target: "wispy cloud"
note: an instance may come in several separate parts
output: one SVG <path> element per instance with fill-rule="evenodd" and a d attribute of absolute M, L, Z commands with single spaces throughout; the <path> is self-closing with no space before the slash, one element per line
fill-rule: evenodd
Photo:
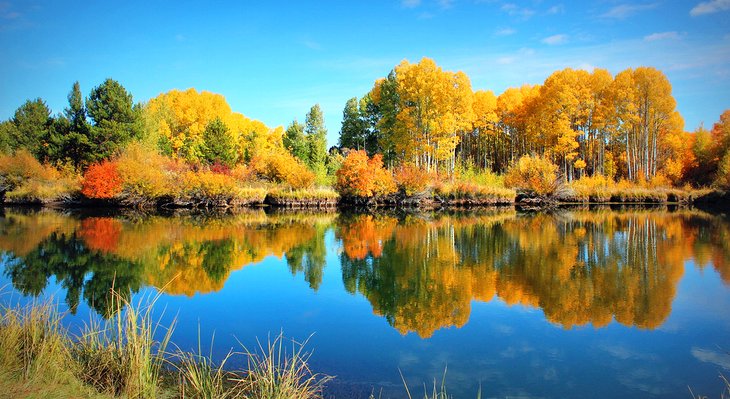
<path fill-rule="evenodd" d="M 653 33 L 644 37 L 644 40 L 649 42 L 653 41 L 664 40 L 672 40 L 679 39 L 680 36 L 679 36 L 678 32 L 674 31 L 669 31 L 671 32 L 667 32 Z"/>
<path fill-rule="evenodd" d="M 501 10 L 511 16 L 515 17 L 519 17 L 525 19 L 529 18 L 535 14 L 535 12 L 533 9 L 522 7 L 520 7 L 513 3 L 507 3 L 502 5 Z"/>
<path fill-rule="evenodd" d="M 643 11 L 651 10 L 657 7 L 657 3 L 651 3 L 647 4 L 624 4 L 616 6 L 612 8 L 601 16 L 605 18 L 622 19 L 629 17 Z"/>
<path fill-rule="evenodd" d="M 20 17 L 21 13 L 14 10 L 13 9 L 12 5 L 10 2 L 4 1 L 5 2 L 0 2 L 0 18 L 5 19 L 11 20 L 12 19 L 16 19 Z"/>
<path fill-rule="evenodd" d="M 516 30 L 511 28 L 504 28 L 497 30 L 495 33 L 495 35 L 500 36 L 508 36 L 516 33 Z"/>
<path fill-rule="evenodd" d="M 439 7 L 443 9 L 447 9 L 452 8 L 455 1 L 455 0 L 437 0 Z"/>
<path fill-rule="evenodd" d="M 694 7 L 690 11 L 690 16 L 697 16 L 714 13 L 730 9 L 730 0 L 713 0 L 705 2 L 701 2 Z"/>
<path fill-rule="evenodd" d="M 504 56 L 502 57 L 498 57 L 496 61 L 498 63 L 496 64 L 504 65 L 508 65 L 514 63 L 517 59 L 516 57 L 510 56 Z"/>
<path fill-rule="evenodd" d="M 401 5 L 406 8 L 413 8 L 417 7 L 421 4 L 421 0 L 401 0 Z"/>
<path fill-rule="evenodd" d="M 725 369 L 730 371 L 730 354 L 720 352 L 694 347 L 691 350 L 691 354 L 697 359 L 703 362 L 712 363 Z"/>
<path fill-rule="evenodd" d="M 555 35 L 549 36 L 541 40 L 542 43 L 549 45 L 557 45 L 562 44 L 567 42 L 568 38 L 568 36 L 564 34 L 557 34 Z"/>
<path fill-rule="evenodd" d="M 557 14 L 561 14 L 565 12 L 565 9 L 563 5 L 561 4 L 559 4 L 551 7 L 547 10 L 547 14 L 552 15 Z"/>
<path fill-rule="evenodd" d="M 322 50 L 322 46 L 320 43 L 310 39 L 304 39 L 299 42 L 303 45 L 303 46 L 309 49 L 314 50 L 318 50 L 316 51 Z"/>

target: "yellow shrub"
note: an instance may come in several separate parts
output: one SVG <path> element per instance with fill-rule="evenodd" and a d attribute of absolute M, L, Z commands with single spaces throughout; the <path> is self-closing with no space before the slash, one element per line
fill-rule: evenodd
<path fill-rule="evenodd" d="M 208 171 L 202 171 L 200 172 L 188 172 L 182 177 L 185 195 L 194 198 L 225 199 L 229 199 L 235 197 L 238 190 L 234 178 L 228 175 L 216 173 Z"/>
<path fill-rule="evenodd" d="M 17 202 L 25 202 L 44 203 L 68 199 L 80 190 L 80 182 L 79 177 L 73 174 L 63 174 L 53 167 L 48 165 L 43 165 L 26 150 L 21 150 L 12 155 L 6 155 L 0 156 L 0 190 L 6 191 L 5 197 L 10 201 Z"/>
<path fill-rule="evenodd" d="M 305 165 L 288 153 L 284 153 L 278 152 L 255 157 L 251 162 L 249 166 L 257 175 L 267 180 L 277 183 L 285 183 L 296 189 L 306 188 L 311 186 L 314 182 L 316 175 L 311 171 Z"/>
<path fill-rule="evenodd" d="M 0 185 L 2 185 L 2 189 L 9 191 L 14 189 L 22 184 L 29 179 L 35 178 L 50 179 L 55 177 L 54 172 L 58 173 L 52 167 L 45 167 L 31 154 L 27 150 L 23 149 L 18 151 L 13 155 L 4 155 L 0 156 Z"/>
<path fill-rule="evenodd" d="M 547 195 L 551 194 L 556 190 L 557 172 L 557 167 L 549 159 L 538 156 L 523 156 L 514 164 L 510 167 L 505 176 L 505 186 L 530 191 L 540 195 Z"/>
<path fill-rule="evenodd" d="M 723 156 L 723 157 L 719 165 L 715 181 L 715 185 L 721 188 L 726 190 L 730 190 L 730 151 Z"/>
<path fill-rule="evenodd" d="M 138 144 L 131 144 L 116 161 L 117 170 L 122 182 L 122 192 L 120 196 L 126 202 L 132 204 L 140 204 L 156 200 L 161 197 L 174 194 L 177 190 L 177 174 L 167 168 L 174 165 L 169 159 L 158 154 L 147 150 Z"/>

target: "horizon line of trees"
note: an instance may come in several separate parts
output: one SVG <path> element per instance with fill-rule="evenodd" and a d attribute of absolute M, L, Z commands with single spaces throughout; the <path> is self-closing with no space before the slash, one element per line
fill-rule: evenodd
<path fill-rule="evenodd" d="M 40 98 L 25 101 L 8 120 L 0 122 L 0 153 L 14 153 L 25 149 L 39 161 L 73 173 L 82 173 L 91 166 L 118 157 L 132 141 L 138 141 L 149 151 L 196 166 L 220 166 L 225 169 L 243 164 L 248 165 L 267 163 L 273 158 L 282 159 L 288 164 L 301 162 L 320 178 L 335 174 L 337 159 L 332 160 L 328 152 L 323 114 L 319 104 L 314 104 L 306 115 L 304 125 L 294 121 L 285 132 L 282 127 L 270 128 L 260 121 L 251 119 L 232 110 L 222 95 L 193 89 L 168 91 L 153 98 L 146 103 L 135 103 L 131 94 L 118 82 L 110 78 L 92 89 L 85 99 L 76 81 L 68 95 L 68 106 L 54 116 L 44 100 Z"/>
<path fill-rule="evenodd" d="M 376 80 L 371 90 L 362 97 L 349 99 L 345 105 L 339 140 L 340 147 L 367 151 L 369 155 L 381 154 L 389 168 L 404 164 L 453 177 L 459 168 L 470 168 L 502 174 L 523 155 L 537 155 L 548 159 L 558 166 L 563 180 L 570 181 L 585 176 L 600 175 L 637 182 L 662 177 L 675 184 L 708 185 L 717 176 L 730 170 L 730 112 L 726 110 L 710 134 L 701 126 L 693 133 L 685 132 L 683 119 L 677 110 L 670 82 L 662 72 L 650 66 L 623 70 L 614 76 L 604 69 L 596 68 L 591 72 L 567 68 L 553 73 L 540 85 L 527 85 L 508 89 L 498 96 L 488 90 L 474 90 L 466 73 L 445 71 L 428 57 L 417 63 L 403 61 L 384 78 Z"/>
<path fill-rule="evenodd" d="M 299 165 L 312 171 L 318 183 L 331 185 L 348 149 L 364 150 L 371 156 L 380 154 L 388 169 L 406 166 L 452 178 L 465 170 L 503 174 L 523 155 L 537 155 L 555 163 L 564 181 L 598 175 L 637 182 L 661 177 L 674 184 L 708 185 L 717 182 L 730 183 L 730 110 L 726 111 L 709 132 L 701 125 L 694 133 L 686 132 L 671 91 L 671 84 L 662 72 L 652 67 L 629 68 L 613 76 L 605 69 L 590 71 L 567 69 L 554 72 L 543 84 L 510 88 L 498 96 L 487 90 L 474 90 L 466 73 L 446 71 L 426 57 L 418 63 L 401 62 L 384 78 L 378 79 L 362 98 L 350 98 L 344 107 L 338 147 L 328 148 L 323 113 L 318 103 L 309 110 L 302 125 L 296 118 L 285 128 L 272 128 L 232 110 L 222 95 L 193 89 L 167 91 L 143 104 L 134 102 L 131 94 L 118 82 L 110 78 L 93 88 L 85 99 L 76 81 L 68 95 L 68 107 L 55 116 L 41 98 L 25 101 L 9 120 L 0 122 L 0 153 L 13 153 L 24 148 L 41 162 L 79 174 L 89 167 L 119 156 L 131 141 L 141 142 L 148 151 L 183 161 L 196 168 L 220 165 L 225 169 L 241 165 L 261 170 L 264 164 Z"/>

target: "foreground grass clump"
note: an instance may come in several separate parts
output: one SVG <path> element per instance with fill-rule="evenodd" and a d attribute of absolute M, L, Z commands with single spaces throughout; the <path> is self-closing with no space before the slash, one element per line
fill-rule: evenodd
<path fill-rule="evenodd" d="M 118 294 L 112 292 L 112 316 L 103 322 L 93 321 L 85 326 L 81 335 L 71 348 L 73 359 L 79 367 L 78 377 L 86 384 L 96 388 L 99 392 L 130 397 L 153 398 L 159 396 L 161 389 L 160 384 L 162 371 L 166 361 L 165 354 L 175 323 L 166 328 L 161 326 L 159 321 L 154 321 L 152 315 L 152 305 L 154 301 L 147 305 L 138 304 L 133 306 Z M 160 342 L 155 338 L 161 328 L 166 330 Z"/>
<path fill-rule="evenodd" d="M 3 397 L 55 398 L 82 397 L 91 398 L 105 398 L 93 388 L 83 384 L 77 377 L 78 369 L 69 350 L 73 344 L 66 331 L 61 326 L 61 316 L 56 307 L 49 302 L 35 302 L 27 306 L 12 306 L 0 305 L 0 385 Z"/>
<path fill-rule="evenodd" d="M 311 372 L 308 364 L 311 353 L 303 351 L 307 341 L 300 343 L 292 341 L 291 352 L 288 352 L 282 335 L 280 334 L 273 339 L 269 338 L 265 347 L 260 343 L 257 351 L 253 352 L 245 351 L 249 361 L 248 370 L 243 379 L 237 380 L 242 386 L 247 398 L 256 399 L 303 399 L 319 397 L 325 384 L 334 377 Z"/>
<path fill-rule="evenodd" d="M 191 353 L 180 349 L 168 350 L 175 322 L 166 327 L 153 318 L 153 307 L 156 297 L 149 301 L 131 303 L 117 293 L 111 293 L 110 317 L 105 320 L 93 320 L 85 325 L 79 336 L 72 336 L 62 325 L 62 316 L 54 302 L 33 302 L 26 306 L 0 306 L 0 397 L 7 393 L 9 397 L 148 398 L 178 397 L 183 398 L 304 399 L 321 398 L 323 387 L 332 377 L 314 373 L 308 367 L 310 353 L 304 350 L 305 343 L 293 342 L 290 350 L 281 334 L 268 341 L 266 346 L 260 344 L 256 351 L 231 352 L 217 365 L 210 354 Z M 226 371 L 224 367 L 229 359 L 235 355 L 248 358 L 248 368 L 238 371 Z"/>

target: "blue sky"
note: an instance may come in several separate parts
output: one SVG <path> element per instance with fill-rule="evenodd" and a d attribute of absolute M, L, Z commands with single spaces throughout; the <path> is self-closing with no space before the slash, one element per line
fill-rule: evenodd
<path fill-rule="evenodd" d="M 417 61 L 426 55 L 448 70 L 466 71 L 475 89 L 489 89 L 498 94 L 509 87 L 542 82 L 553 71 L 567 67 L 582 68 L 603 67 L 614 73 L 629 67 L 654 66 L 664 71 L 672 83 L 679 108 L 690 131 L 703 122 L 709 128 L 730 105 L 730 0 L 684 1 L 528 1 L 472 0 L 192 2 L 90 1 L 0 1 L 0 118 L 7 119 L 24 100 L 41 96 L 56 113 L 66 107 L 66 97 L 75 79 L 80 81 L 84 94 L 110 76 L 119 81 L 134 95 L 135 101 L 145 101 L 169 89 L 191 87 L 223 94 L 234 110 L 272 126 L 285 125 L 295 118 L 302 121 L 310 106 L 318 102 L 325 112 L 330 144 L 335 144 L 346 99 L 367 93 L 376 78 L 384 76 L 402 60 Z"/>

